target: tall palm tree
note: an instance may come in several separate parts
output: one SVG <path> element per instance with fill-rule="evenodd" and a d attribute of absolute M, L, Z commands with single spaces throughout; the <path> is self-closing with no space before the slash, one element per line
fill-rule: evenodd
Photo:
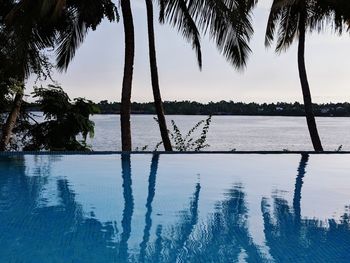
<path fill-rule="evenodd" d="M 153 3 L 151 2 L 154 0 L 145 0 L 146 4 L 147 16 L 148 31 L 149 49 L 149 55 L 151 75 L 152 89 L 153 91 L 154 103 L 157 115 L 158 122 L 163 144 L 165 151 L 172 151 L 172 146 L 170 140 L 164 113 L 164 109 L 160 91 L 158 74 L 156 54 L 155 40 L 154 27 Z"/>
<path fill-rule="evenodd" d="M 124 70 L 122 87 L 121 106 L 120 116 L 121 126 L 122 151 L 132 151 L 131 130 L 130 120 L 131 108 L 131 97 L 132 85 L 133 73 L 135 50 L 135 43 L 134 28 L 132 12 L 130 0 L 121 0 L 121 7 L 123 19 L 124 26 L 125 44 L 125 53 Z"/>
<path fill-rule="evenodd" d="M 275 32 L 278 27 L 276 52 L 280 52 L 289 48 L 293 41 L 298 38 L 298 63 L 299 75 L 303 96 L 306 118 L 310 136 L 315 151 L 323 151 L 322 144 L 318 132 L 314 114 L 310 89 L 308 81 L 305 63 L 305 44 L 306 30 L 310 28 L 310 16 L 315 5 L 315 1 L 299 0 L 274 0 L 272 4 L 267 26 L 265 40 L 265 45 L 270 46 L 276 35 Z"/>

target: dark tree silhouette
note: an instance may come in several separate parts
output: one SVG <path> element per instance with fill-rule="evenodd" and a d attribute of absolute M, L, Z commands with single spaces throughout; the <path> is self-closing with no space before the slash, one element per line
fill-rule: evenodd
<path fill-rule="evenodd" d="M 122 87 L 121 104 L 120 118 L 121 122 L 121 129 L 122 151 L 132 151 L 131 130 L 130 118 L 131 110 L 131 97 L 132 85 L 133 73 L 135 50 L 135 43 L 134 28 L 132 12 L 130 0 L 121 0 L 121 6 L 124 26 L 125 44 L 125 53 L 124 70 Z"/>
<path fill-rule="evenodd" d="M 155 41 L 154 25 L 153 4 L 152 0 L 145 0 L 146 4 L 147 14 L 148 36 L 149 44 L 149 56 L 151 75 L 151 80 L 155 107 L 157 115 L 157 119 L 158 123 L 164 148 L 167 151 L 172 151 L 172 147 L 168 132 L 167 125 L 165 117 L 163 104 L 160 91 L 159 82 L 157 63 Z"/>
<path fill-rule="evenodd" d="M 274 0 L 271 9 L 267 25 L 265 40 L 265 45 L 269 47 L 276 36 L 275 32 L 277 31 L 277 43 L 276 52 L 280 52 L 289 48 L 293 41 L 298 38 L 298 63 L 299 75 L 302 91 L 306 118 L 309 132 L 313 146 L 315 151 L 323 151 L 323 149 L 318 132 L 314 114 L 311 94 L 305 64 L 305 43 L 306 31 L 312 24 L 310 21 L 310 15 L 314 7 L 315 1 L 300 0 L 292 1 Z"/>
<path fill-rule="evenodd" d="M 4 151 L 9 143 L 19 115 L 24 94 L 25 82 L 30 75 L 35 75 L 39 78 L 50 78 L 52 66 L 48 58 L 49 51 L 56 52 L 57 68 L 62 71 L 66 70 L 70 62 L 73 58 L 77 49 L 84 40 L 89 29 L 95 29 L 101 23 L 102 19 L 106 17 L 111 21 L 116 19 L 114 5 L 110 0 L 92 1 L 65 1 L 59 0 L 51 1 L 39 0 L 31 1 L 23 0 L 17 1 L 5 0 L 0 3 L 0 40 L 6 35 L 6 49 L 1 49 L 0 53 L 6 51 L 6 56 L 10 58 L 4 62 L 0 60 L 2 68 L 10 68 L 7 72 L 12 72 L 8 77 L 13 78 L 19 83 L 16 92 L 12 107 L 5 123 L 0 141 L 0 151 Z"/>

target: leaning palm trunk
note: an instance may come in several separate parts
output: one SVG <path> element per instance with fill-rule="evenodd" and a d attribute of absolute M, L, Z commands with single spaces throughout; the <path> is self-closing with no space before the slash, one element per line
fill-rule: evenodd
<path fill-rule="evenodd" d="M 152 88 L 153 89 L 154 103 L 157 115 L 160 131 L 164 147 L 166 151 L 172 151 L 172 148 L 167 127 L 166 121 L 164 113 L 163 103 L 161 97 L 158 74 L 156 54 L 155 43 L 154 25 L 153 18 L 153 5 L 152 0 L 145 0 L 146 4 L 147 12 L 148 30 L 149 46 L 149 54 L 151 74 Z"/>
<path fill-rule="evenodd" d="M 308 81 L 307 76 L 305 62 L 305 22 L 306 18 L 304 13 L 300 14 L 299 29 L 299 34 L 298 57 L 298 61 L 299 73 L 303 96 L 305 111 L 306 118 L 309 131 L 313 146 L 315 151 L 323 151 L 323 149 L 320 138 L 318 132 L 314 114 L 313 109 L 311 95 Z"/>
<path fill-rule="evenodd" d="M 10 141 L 14 127 L 15 127 L 18 117 L 19 116 L 23 98 L 23 91 L 21 90 L 22 91 L 18 91 L 15 97 L 13 106 L 8 116 L 2 132 L 2 136 L 0 140 L 0 151 L 5 151 Z"/>
<path fill-rule="evenodd" d="M 124 24 L 125 44 L 125 59 L 123 81 L 122 87 L 121 110 L 120 114 L 121 116 L 121 129 L 122 151 L 131 151 L 132 147 L 131 140 L 131 128 L 130 124 L 131 104 L 131 95 L 133 74 L 135 46 L 134 31 L 133 18 L 131 9 L 130 0 L 121 0 L 121 4 L 123 20 Z"/>

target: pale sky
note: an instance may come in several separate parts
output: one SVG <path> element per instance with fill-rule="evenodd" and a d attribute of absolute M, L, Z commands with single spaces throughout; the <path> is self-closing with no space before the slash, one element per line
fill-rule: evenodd
<path fill-rule="evenodd" d="M 202 39 L 203 70 L 199 72 L 195 54 L 191 47 L 176 30 L 167 25 L 160 25 L 156 19 L 156 39 L 160 84 L 163 100 L 193 100 L 203 102 L 227 100 L 250 102 L 273 102 L 282 101 L 287 102 L 302 101 L 301 91 L 298 77 L 296 45 L 280 55 L 275 54 L 273 48 L 266 49 L 264 45 L 264 34 L 271 0 L 261 0 L 253 15 L 253 21 L 255 33 L 251 43 L 252 52 L 246 70 L 238 72 L 227 63 L 217 50 L 215 44 L 207 38 Z M 106 21 L 94 32 L 90 32 L 86 40 L 78 51 L 66 74 L 55 73 L 54 77 L 71 97 L 84 97 L 96 102 L 106 99 L 110 101 L 120 101 L 124 54 L 124 38 L 122 21 L 112 24 Z M 306 60 L 309 79 L 314 102 L 339 102 L 350 101 L 350 89 L 349 85 L 350 77 L 350 35 L 340 37 L 329 32 L 318 35 L 307 35 Z M 145 4 L 143 0 L 132 0 L 132 4 L 135 27 L 136 47 L 134 81 L 131 101 L 144 102 L 152 101 L 148 56 L 148 47 Z M 28 85 L 27 94 L 31 91 L 32 81 Z"/>

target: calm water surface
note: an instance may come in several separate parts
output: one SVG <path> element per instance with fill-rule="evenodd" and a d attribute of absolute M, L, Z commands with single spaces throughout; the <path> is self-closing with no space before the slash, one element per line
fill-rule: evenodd
<path fill-rule="evenodd" d="M 120 155 L 24 156 L 0 157 L 0 262 L 47 263 L 87 262 L 91 263 L 138 262 L 202 262 L 281 262 L 285 263 L 294 262 L 350 262 L 350 196 L 349 155 L 227 155 Z"/>
<path fill-rule="evenodd" d="M 313 150 L 312 146 L 308 133 L 305 118 L 301 117 L 274 117 L 240 116 L 214 116 L 208 136 L 208 143 L 211 147 L 206 150 L 215 150 L 230 151 L 234 149 L 243 151 L 250 150 Z M 343 145 L 343 150 L 350 150 L 350 118 L 317 118 L 320 135 L 325 149 L 333 151 L 337 149 L 341 145 Z M 92 118 L 96 124 L 94 139 L 88 141 L 95 150 L 121 150 L 119 115 L 97 115 Z M 154 150 L 155 146 L 161 140 L 159 131 L 156 123 L 151 115 L 133 115 L 132 121 L 133 149 L 137 147 L 141 148 L 146 145 L 149 146 L 148 150 Z M 168 116 L 168 121 L 173 119 L 184 134 L 200 120 L 206 118 L 205 116 Z"/>

